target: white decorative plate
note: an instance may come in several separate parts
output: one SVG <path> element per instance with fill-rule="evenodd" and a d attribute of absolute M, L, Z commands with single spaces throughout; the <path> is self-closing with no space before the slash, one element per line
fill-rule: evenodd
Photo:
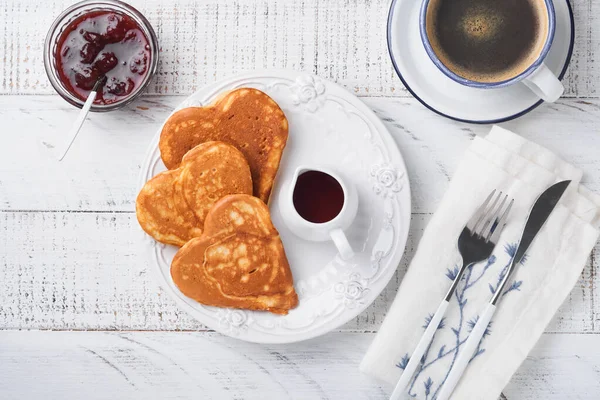
<path fill-rule="evenodd" d="M 292 271 L 300 305 L 284 317 L 265 312 L 226 309 L 204 306 L 183 295 L 173 283 L 170 273 L 170 263 L 178 248 L 158 243 L 144 234 L 144 251 L 150 255 L 150 262 L 158 274 L 161 286 L 184 309 L 205 325 L 224 334 L 244 340 L 265 343 L 288 343 L 316 337 L 340 326 L 358 315 L 379 295 L 394 274 L 404 251 L 410 220 L 410 189 L 403 158 L 390 134 L 375 114 L 356 97 L 341 87 L 313 76 L 291 71 L 261 71 L 237 76 L 200 89 L 177 108 L 210 104 L 220 93 L 241 87 L 252 87 L 266 92 L 280 105 L 289 121 L 289 136 L 270 203 L 273 222 L 281 236 Z M 330 165 L 353 180 L 359 195 L 359 211 L 351 227 L 345 232 L 357 255 L 349 262 L 341 261 L 332 242 L 315 243 L 302 240 L 289 231 L 281 219 L 279 205 L 282 183 L 287 182 L 299 164 Z M 165 169 L 158 148 L 160 129 L 152 142 L 141 171 L 140 187 L 153 176 Z"/>

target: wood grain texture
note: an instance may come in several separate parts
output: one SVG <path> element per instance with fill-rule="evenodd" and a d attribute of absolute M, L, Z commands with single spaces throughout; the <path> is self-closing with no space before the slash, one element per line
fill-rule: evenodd
<path fill-rule="evenodd" d="M 161 49 L 158 75 L 148 91 L 152 94 L 188 94 L 206 84 L 244 70 L 271 68 L 289 68 L 314 73 L 322 77 L 336 81 L 351 91 L 364 96 L 388 96 L 411 97 L 395 74 L 388 56 L 386 40 L 386 29 L 389 0 L 305 0 L 291 1 L 269 0 L 202 1 L 184 0 L 173 2 L 154 0 L 131 0 L 130 3 L 140 9 L 148 18 L 157 32 Z M 74 2 L 62 0 L 39 4 L 33 1 L 0 0 L 0 94 L 46 94 L 53 93 L 43 67 L 43 40 L 52 22 L 64 8 Z M 576 22 L 576 42 L 572 64 L 565 79 L 567 97 L 598 97 L 600 70 L 595 62 L 600 52 L 600 30 L 595 29 L 599 22 L 600 0 L 574 0 L 573 4 Z"/>
<path fill-rule="evenodd" d="M 207 330 L 180 309 L 158 286 L 153 270 L 140 250 L 142 234 L 133 213 L 45 212 L 2 212 L 0 216 L 0 322 L 0 329 L 141 330 Z M 600 332 L 600 324 L 595 322 L 600 315 L 600 306 L 594 296 L 600 284 L 598 260 L 594 259 L 594 263 L 589 262 L 567 301 L 562 306 L 547 331 L 566 333 Z M 413 218 L 406 254 L 390 283 L 368 309 L 338 330 L 350 332 L 376 332 L 384 319 L 430 215 L 415 214 Z"/>
<path fill-rule="evenodd" d="M 264 399 L 266 394 L 272 400 L 287 399 L 319 400 L 358 399 L 384 400 L 388 398 L 390 388 L 381 386 L 359 372 L 357 367 L 374 334 L 330 334 L 315 340 L 286 346 L 249 344 L 211 333 L 130 332 L 125 333 L 77 332 L 30 332 L 2 331 L 0 338 L 0 398 L 93 399 L 119 398 L 140 399 L 146 398 L 177 399 L 199 398 L 206 399 Z M 596 400 L 600 389 L 600 335 L 544 335 L 505 389 L 505 398 L 509 400 L 565 400 L 565 393 L 573 393 L 572 387 L 577 386 L 576 395 L 568 399 Z"/>
<path fill-rule="evenodd" d="M 55 144 L 64 139 L 65 130 L 76 116 L 77 110 L 55 96 L 0 96 L 0 119 L 5 127 L 10 127 L 10 134 L 3 135 L 3 143 L 0 147 L 0 210 L 133 211 L 140 167 L 151 139 L 174 107 L 185 99 L 180 96 L 147 96 L 124 110 L 103 114 L 92 114 L 65 160 L 58 164 L 51 150 L 41 143 Z M 434 212 L 462 155 L 473 137 L 488 133 L 491 126 L 474 126 L 448 120 L 432 113 L 414 99 L 364 98 L 365 103 L 382 119 L 396 141 L 405 159 L 411 180 L 413 211 L 419 213 Z M 593 191 L 600 192 L 600 162 L 598 155 L 600 136 L 597 132 L 600 121 L 600 100 L 563 99 L 559 103 L 543 106 L 523 117 L 504 126 L 554 151 L 584 171 L 584 184 Z"/>
<path fill-rule="evenodd" d="M 51 147 L 59 142 L 78 111 L 55 95 L 43 68 L 43 40 L 53 19 L 74 0 L 43 1 L 0 0 L 0 294 L 0 399 L 27 398 L 73 399 L 148 398 L 264 399 L 267 392 L 272 399 L 386 399 L 389 390 L 359 374 L 357 366 L 387 312 L 429 218 L 440 201 L 463 152 L 475 135 L 485 134 L 490 126 L 474 126 L 450 121 L 431 113 L 412 98 L 395 75 L 387 54 L 385 30 L 389 0 L 218 0 L 192 1 L 130 0 L 150 19 L 159 37 L 161 48 L 159 70 L 145 97 L 122 111 L 92 115 L 64 163 L 55 162 Z M 174 107 L 197 88 L 242 71 L 265 68 L 288 68 L 313 73 L 336 82 L 360 96 L 386 124 L 405 157 L 412 185 L 413 215 L 406 255 L 389 285 L 366 311 L 337 331 L 316 340 L 285 346 L 262 346 L 236 341 L 211 332 L 184 313 L 161 291 L 138 246 L 141 233 L 133 213 L 139 172 L 149 141 Z M 506 399 L 598 399 L 600 384 L 600 248 L 598 244 L 575 287 L 541 339 L 504 392 Z M 572 62 L 565 79 L 566 98 L 503 125 L 553 150 L 583 170 L 585 186 L 600 193 L 600 135 L 599 69 L 597 59 L 600 52 L 600 0 L 573 0 L 577 35 Z M 90 332 L 23 332 L 10 329 L 86 330 Z"/>

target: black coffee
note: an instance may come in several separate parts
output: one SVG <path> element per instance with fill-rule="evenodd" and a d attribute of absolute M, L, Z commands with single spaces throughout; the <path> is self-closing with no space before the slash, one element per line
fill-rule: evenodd
<path fill-rule="evenodd" d="M 546 41 L 548 26 L 547 9 L 544 0 L 431 0 L 427 13 L 427 35 L 434 51 L 442 63 L 455 74 L 467 79 L 480 82 L 498 82 L 517 76 L 530 66 L 539 56 Z"/>

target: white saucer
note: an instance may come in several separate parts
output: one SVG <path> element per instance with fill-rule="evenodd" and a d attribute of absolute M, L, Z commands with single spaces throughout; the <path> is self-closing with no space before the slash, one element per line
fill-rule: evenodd
<path fill-rule="evenodd" d="M 452 119 L 464 122 L 485 124 L 502 122 L 522 116 L 532 110 L 543 102 L 521 83 L 504 88 L 488 89 L 480 89 L 463 86 L 444 75 L 434 64 L 427 54 L 421 40 L 419 29 L 419 16 L 421 1 L 409 0 L 393 0 L 389 11 L 387 32 L 388 48 L 395 70 L 405 86 L 415 98 L 432 111 Z M 556 31 L 553 43 L 545 62 L 550 69 L 562 80 L 570 61 L 574 40 L 574 23 L 572 9 L 568 0 L 553 0 L 556 14 Z"/>
<path fill-rule="evenodd" d="M 178 248 L 157 243 L 143 232 L 144 248 L 163 288 L 179 306 L 205 325 L 215 330 L 244 340 L 265 343 L 282 343 L 300 341 L 321 335 L 346 323 L 368 307 L 385 287 L 395 272 L 405 248 L 410 220 L 410 188 L 403 159 L 391 135 L 373 112 L 351 93 L 333 83 L 308 75 L 292 71 L 260 71 L 234 77 L 203 88 L 188 98 L 177 109 L 208 104 L 221 93 L 240 87 L 254 87 L 267 93 L 281 106 L 289 122 L 289 136 L 270 204 L 272 219 L 281 236 L 292 271 L 300 305 L 284 317 L 265 312 L 224 309 L 204 306 L 184 296 L 172 282 L 169 266 Z M 346 233 L 357 256 L 346 262 L 340 259 L 332 242 L 315 243 L 298 238 L 286 227 L 280 215 L 279 207 L 283 183 L 287 182 L 300 164 L 330 165 L 353 181 L 358 192 L 359 206 L 357 216 Z M 162 126 L 152 141 L 141 171 L 140 186 L 159 172 L 165 170 L 157 147 Z"/>

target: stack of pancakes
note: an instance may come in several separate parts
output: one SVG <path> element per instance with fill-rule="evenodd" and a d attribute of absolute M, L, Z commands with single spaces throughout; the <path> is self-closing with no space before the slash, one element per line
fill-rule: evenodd
<path fill-rule="evenodd" d="M 242 88 L 225 94 L 209 106 L 185 108 L 173 114 L 163 126 L 159 145 L 163 162 L 169 170 L 159 174 L 146 183 L 139 194 L 136 203 L 136 214 L 143 229 L 157 241 L 182 247 L 172 261 L 171 274 L 174 282 L 185 295 L 207 305 L 269 311 L 279 314 L 285 314 L 298 303 L 291 272 L 279 235 L 272 223 L 267 205 L 288 133 L 287 119 L 277 104 L 266 94 L 256 89 Z"/>

